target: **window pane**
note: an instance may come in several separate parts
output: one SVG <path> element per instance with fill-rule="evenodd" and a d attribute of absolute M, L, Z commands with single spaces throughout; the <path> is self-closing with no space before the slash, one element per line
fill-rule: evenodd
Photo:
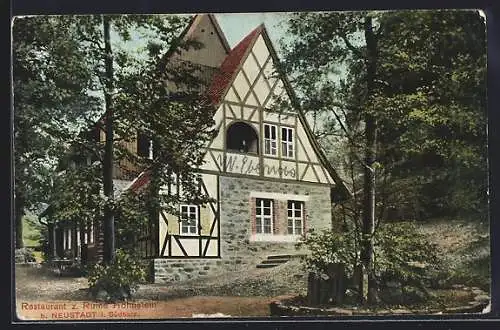
<path fill-rule="evenodd" d="M 301 227 L 297 227 L 296 230 L 296 234 L 298 235 L 302 235 L 302 228 Z"/>
<path fill-rule="evenodd" d="M 293 140 L 293 131 L 294 130 L 290 129 L 288 131 L 288 137 L 287 141 L 292 142 Z"/>
<path fill-rule="evenodd" d="M 186 226 L 182 226 L 182 233 L 188 233 L 188 228 Z"/>
<path fill-rule="evenodd" d="M 288 212 L 288 217 L 292 217 L 292 212 L 293 214 L 292 210 L 289 209 Z"/>
<path fill-rule="evenodd" d="M 295 217 L 301 218 L 302 216 L 302 214 L 300 213 L 302 213 L 300 209 L 299 210 L 295 210 Z"/>
<path fill-rule="evenodd" d="M 263 200 L 264 204 L 264 207 L 270 207 L 271 205 L 271 200 Z"/>
<path fill-rule="evenodd" d="M 293 235 L 294 233 L 293 232 L 293 228 L 292 227 L 288 227 L 288 234 Z"/>
<path fill-rule="evenodd" d="M 276 126 L 271 126 L 271 139 L 276 140 Z"/>
<path fill-rule="evenodd" d="M 264 208 L 264 215 L 270 216 L 271 214 L 271 209 L 269 208 Z"/>
<path fill-rule="evenodd" d="M 286 128 L 282 128 L 282 140 L 284 141 L 288 141 L 287 136 L 287 130 Z"/>
<path fill-rule="evenodd" d="M 264 128 L 265 138 L 269 138 L 270 136 L 270 129 L 269 125 L 264 125 Z"/>
<path fill-rule="evenodd" d="M 269 226 L 264 226 L 264 233 L 271 233 L 271 227 Z"/>
<path fill-rule="evenodd" d="M 187 212 L 188 210 L 188 206 L 181 206 L 181 212 Z"/>
<path fill-rule="evenodd" d="M 196 227 L 195 226 L 191 226 L 190 229 L 190 233 L 196 234 Z"/>

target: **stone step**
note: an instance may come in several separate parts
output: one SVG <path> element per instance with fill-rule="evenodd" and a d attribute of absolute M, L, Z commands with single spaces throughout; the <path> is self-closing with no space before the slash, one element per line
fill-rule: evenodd
<path fill-rule="evenodd" d="M 288 254 L 285 254 L 281 255 L 271 255 L 267 256 L 268 261 L 269 260 L 276 259 L 290 259 L 294 256 L 289 254 Z"/>
<path fill-rule="evenodd" d="M 275 267 L 280 265 L 282 263 L 260 263 L 262 264 L 258 264 L 257 263 L 256 268 L 270 268 Z"/>
<path fill-rule="evenodd" d="M 274 264 L 272 263 L 282 264 L 287 262 L 291 259 L 286 258 L 282 258 L 278 259 L 279 258 L 275 258 L 273 259 L 269 259 L 261 261 L 261 264 Z"/>

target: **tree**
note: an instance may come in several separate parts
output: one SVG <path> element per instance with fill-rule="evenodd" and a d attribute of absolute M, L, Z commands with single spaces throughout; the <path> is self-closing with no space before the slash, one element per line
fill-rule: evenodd
<path fill-rule="evenodd" d="M 15 179 L 14 194 L 15 198 L 16 248 L 23 247 L 22 218 L 26 209 L 37 210 L 42 202 L 46 203 L 51 181 L 51 173 L 54 169 L 55 159 L 60 156 L 64 148 L 64 143 L 75 131 L 71 124 L 96 108 L 96 99 L 86 94 L 89 83 L 89 72 L 85 65 L 84 56 L 73 38 L 75 32 L 66 25 L 64 20 L 58 20 L 51 17 L 30 17 L 14 19 L 12 52 L 13 58 L 14 124 L 14 165 Z"/>
<path fill-rule="evenodd" d="M 134 205 L 125 205 L 130 199 L 115 202 L 113 186 L 113 167 L 122 159 L 127 159 L 152 173 L 148 193 L 140 195 L 146 200 L 145 206 L 158 210 L 159 206 L 169 205 L 172 209 L 175 203 L 184 198 L 201 201 L 208 198 L 200 193 L 196 175 L 192 172 L 202 163 L 202 150 L 207 140 L 211 137 L 212 115 L 210 108 L 200 96 L 199 80 L 196 76 L 199 68 L 178 64 L 174 65 L 170 63 L 172 51 L 164 56 L 166 49 L 186 50 L 190 47 L 200 47 L 199 43 L 192 41 L 183 42 L 179 37 L 180 28 L 184 28 L 187 22 L 186 17 L 174 16 L 93 16 L 53 17 L 53 25 L 64 23 L 73 33 L 66 35 L 75 49 L 82 54 L 81 58 L 70 58 L 69 62 L 78 59 L 88 74 L 85 95 L 97 95 L 102 120 L 96 120 L 97 116 L 82 116 L 79 133 L 64 140 L 68 157 L 78 164 L 76 172 L 69 168 L 54 180 L 62 188 L 53 190 L 50 199 L 56 207 L 53 216 L 53 220 L 87 221 L 93 216 L 104 220 L 104 249 L 103 253 L 105 263 L 112 263 L 115 246 L 115 215 L 126 207 L 130 209 Z M 155 151 L 153 159 L 131 154 L 123 144 L 135 139 L 138 133 L 147 135 L 153 142 Z M 160 188 L 171 179 L 171 172 L 179 177 L 184 193 L 180 196 L 169 191 L 158 195 Z M 138 36 L 143 36 L 148 41 L 138 54 L 123 44 L 136 42 Z M 101 129 L 106 133 L 104 144 L 96 135 Z M 59 169 L 66 169 L 72 161 L 63 161 Z M 58 120 L 48 115 L 45 121 Z M 174 95 L 170 92 L 174 86 L 177 91 Z M 102 179 L 95 179 L 97 172 Z M 73 196 L 81 196 L 76 201 Z"/>
<path fill-rule="evenodd" d="M 285 66 L 293 78 L 292 82 L 298 91 L 304 108 L 327 121 L 320 136 L 330 138 L 340 135 L 339 144 L 347 144 L 349 152 L 346 173 L 350 173 L 353 188 L 359 187 L 360 169 L 364 181 L 362 190 L 355 189 L 354 203 L 349 211 L 356 225 L 362 229 L 361 243 L 363 247 L 361 257 L 368 276 L 367 302 L 376 302 L 376 277 L 373 271 L 373 240 L 376 229 L 384 218 L 388 218 L 387 210 L 401 195 L 406 202 L 411 201 L 414 206 L 428 197 L 426 190 L 452 180 L 467 181 L 482 188 L 485 180 L 484 147 L 484 70 L 485 66 L 484 23 L 475 11 L 413 11 L 409 12 L 303 13 L 294 15 L 288 22 L 290 32 L 297 37 L 287 49 Z M 457 185 L 450 185 L 438 194 L 443 199 L 450 195 L 457 195 Z M 485 197 L 476 192 L 466 197 L 473 206 Z M 464 168 L 479 170 L 476 176 L 459 171 Z M 346 73 L 344 78 L 334 81 L 339 69 Z M 380 188 L 375 202 L 375 184 Z M 431 203 L 426 204 L 427 211 L 436 212 L 430 209 Z"/>

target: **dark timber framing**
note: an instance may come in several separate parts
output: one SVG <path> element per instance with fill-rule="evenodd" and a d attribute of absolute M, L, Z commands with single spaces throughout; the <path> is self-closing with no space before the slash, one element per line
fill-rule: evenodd
<path fill-rule="evenodd" d="M 216 174 L 217 188 L 217 202 L 208 202 L 208 207 L 210 208 L 214 215 L 210 220 L 210 230 L 208 234 L 202 234 L 201 222 L 200 205 L 197 206 L 198 227 L 198 233 L 195 235 L 185 235 L 181 234 L 180 219 L 178 215 L 179 234 L 171 234 L 168 230 L 168 219 L 164 212 L 160 212 L 160 216 L 167 226 L 167 230 L 164 239 L 159 255 L 155 254 L 157 258 L 220 258 L 221 254 L 220 247 L 220 207 L 219 176 Z M 187 251 L 183 245 L 182 240 L 198 240 L 198 246 L 197 253 L 191 254 Z M 217 256 L 206 256 L 207 253 L 212 240 L 217 240 Z M 208 190 L 202 178 L 199 183 L 199 187 L 205 194 L 209 195 Z M 182 255 L 173 255 L 172 251 L 173 247 L 173 244 L 176 244 L 182 253 Z M 214 234 L 216 224 L 218 231 L 217 235 Z M 150 257 L 148 254 L 146 257 Z"/>

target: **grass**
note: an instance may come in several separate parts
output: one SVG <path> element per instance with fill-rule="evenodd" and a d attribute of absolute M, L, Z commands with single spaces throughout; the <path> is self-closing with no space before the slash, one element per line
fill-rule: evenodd
<path fill-rule="evenodd" d="M 490 279 L 490 252 L 489 225 L 485 222 L 476 221 L 468 219 L 434 219 L 421 225 L 421 230 L 427 235 L 430 240 L 436 244 L 440 250 L 440 255 L 443 259 L 444 266 L 444 273 L 439 275 L 446 278 L 446 284 L 463 284 L 469 286 L 476 286 L 489 293 Z"/>
<path fill-rule="evenodd" d="M 30 214 L 28 214 L 23 217 L 23 242 L 26 247 L 34 247 L 39 246 L 40 228 L 41 224 L 39 224 L 35 216 Z"/>

